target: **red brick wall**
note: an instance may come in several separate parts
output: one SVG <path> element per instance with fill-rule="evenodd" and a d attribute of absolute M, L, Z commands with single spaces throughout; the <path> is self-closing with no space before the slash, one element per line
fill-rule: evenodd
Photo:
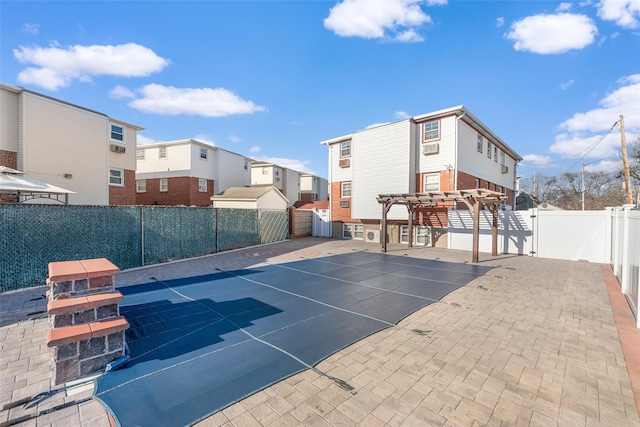
<path fill-rule="evenodd" d="M 0 150 L 0 165 L 5 166 L 6 166 L 13 169 L 17 169 L 17 153 L 12 151 Z"/>
<path fill-rule="evenodd" d="M 213 194 L 214 180 L 207 180 L 207 193 L 198 191 L 198 178 L 192 177 L 176 177 L 174 178 L 168 178 L 168 191 L 164 192 L 160 192 L 160 178 L 146 179 L 146 192 L 136 194 L 136 203 L 144 205 L 154 205 L 152 204 L 175 206 L 175 205 L 196 206 L 210 206 L 211 202 L 210 198 Z"/>
<path fill-rule="evenodd" d="M 351 198 L 340 198 L 341 192 L 341 182 L 331 182 L 331 190 L 332 198 L 331 203 L 332 221 L 353 222 L 351 216 Z M 349 208 L 340 208 L 340 200 L 349 201 Z"/>
<path fill-rule="evenodd" d="M 124 187 L 116 186 L 109 186 L 109 205 L 131 205 L 136 204 L 135 181 L 135 171 L 131 170 L 124 170 L 124 181 L 125 185 Z"/>

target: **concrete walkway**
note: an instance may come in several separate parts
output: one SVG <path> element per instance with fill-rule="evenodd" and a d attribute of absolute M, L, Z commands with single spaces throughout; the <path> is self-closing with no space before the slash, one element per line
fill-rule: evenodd
<path fill-rule="evenodd" d="M 618 332 L 619 304 L 612 308 L 605 280 L 608 267 L 596 264 L 504 255 L 495 257 L 481 253 L 481 264 L 496 268 L 445 298 L 405 318 L 399 325 L 373 335 L 337 353 L 317 365 L 318 369 L 355 387 L 355 395 L 313 371 L 305 371 L 257 393 L 201 421 L 197 426 L 299 426 L 375 426 L 379 425 L 434 426 L 640 426 L 640 396 L 634 397 L 632 381 L 640 381 L 636 368 L 640 363 L 640 347 L 628 342 L 640 339 L 640 330 Z M 14 406 L 0 411 L 0 423 L 24 418 L 23 426 L 109 426 L 107 414 L 102 405 L 91 399 L 91 382 L 75 390 L 60 391 L 27 404 L 14 405 L 22 399 L 49 391 L 49 355 L 44 341 L 49 325 L 40 312 L 45 309 L 44 288 L 0 295 L 0 382 L 0 406 Z M 211 273 L 217 269 L 235 269 L 360 250 L 379 251 L 379 246 L 355 241 L 343 241 L 309 238 L 126 271 L 116 277 L 118 287 L 148 282 L 152 276 L 161 280 Z M 457 262 L 470 262 L 470 252 L 389 245 L 389 254 Z"/>

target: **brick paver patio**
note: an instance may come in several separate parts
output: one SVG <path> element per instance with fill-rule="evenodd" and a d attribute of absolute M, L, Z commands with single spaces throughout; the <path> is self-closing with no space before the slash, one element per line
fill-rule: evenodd
<path fill-rule="evenodd" d="M 631 387 L 640 358 L 640 346 L 629 345 L 629 340 L 639 340 L 640 331 L 618 333 L 604 277 L 609 267 L 597 264 L 504 255 L 493 257 L 481 253 L 480 264 L 495 267 L 488 274 L 411 315 L 393 327 L 373 335 L 338 352 L 317 365 L 318 370 L 347 382 L 355 389 L 353 394 L 320 374 L 307 370 L 265 389 L 201 421 L 197 426 L 299 426 L 376 426 L 381 425 L 431 426 L 640 426 L 639 405 Z M 44 288 L 1 295 L 0 405 L 13 406 L 22 399 L 49 391 L 49 355 L 44 339 L 49 326 L 42 312 L 45 308 Z M 235 269 L 360 250 L 379 251 L 379 246 L 361 242 L 308 238 L 127 271 L 116 277 L 117 286 L 146 282 L 152 276 L 162 280 L 215 272 L 215 268 Z M 28 404 L 1 410 L 0 422 L 30 418 L 17 425 L 44 426 L 109 426 L 107 413 L 99 403 L 91 399 L 91 386 L 74 394 L 61 391 Z M 470 252 L 389 245 L 389 254 L 469 263 Z M 624 354 L 621 335 L 626 342 Z"/>

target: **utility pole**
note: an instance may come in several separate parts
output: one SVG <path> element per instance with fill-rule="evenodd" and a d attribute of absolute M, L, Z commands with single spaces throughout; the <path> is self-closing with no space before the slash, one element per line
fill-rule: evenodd
<path fill-rule="evenodd" d="M 626 199 L 626 204 L 632 204 L 632 196 L 630 178 L 630 173 L 627 156 L 626 140 L 624 126 L 624 122 L 623 115 L 620 115 L 620 125 L 621 141 L 622 151 L 623 169 L 625 181 Z"/>

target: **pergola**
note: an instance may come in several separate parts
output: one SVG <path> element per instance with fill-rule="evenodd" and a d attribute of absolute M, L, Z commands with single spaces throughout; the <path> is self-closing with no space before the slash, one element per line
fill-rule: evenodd
<path fill-rule="evenodd" d="M 506 199 L 505 194 L 487 189 L 472 189 L 464 190 L 400 194 L 380 194 L 376 199 L 382 206 L 382 231 L 381 241 L 383 253 L 387 250 L 386 232 L 387 226 L 387 214 L 393 205 L 405 205 L 408 211 L 408 246 L 413 247 L 413 220 L 416 209 L 423 207 L 434 207 L 443 202 L 464 202 L 473 214 L 473 237 L 472 262 L 478 262 L 479 232 L 479 221 L 481 205 L 487 206 L 493 215 L 492 228 L 492 256 L 497 255 L 498 209 L 501 202 Z"/>

